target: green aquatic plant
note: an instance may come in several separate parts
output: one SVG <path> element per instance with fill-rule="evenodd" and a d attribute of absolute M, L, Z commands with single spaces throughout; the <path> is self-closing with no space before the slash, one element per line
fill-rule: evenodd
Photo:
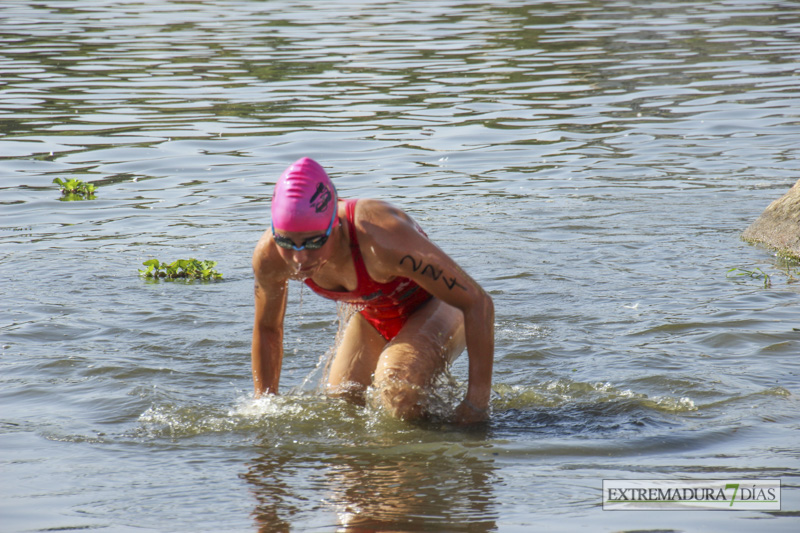
<path fill-rule="evenodd" d="M 792 256 L 785 254 L 779 253 L 776 254 L 777 262 L 776 266 L 783 272 L 786 274 L 787 280 L 787 284 L 789 284 L 797 282 L 800 275 L 800 270 L 797 269 L 800 267 L 800 260 Z"/>
<path fill-rule="evenodd" d="M 198 260 L 190 257 L 190 259 L 180 259 L 170 263 L 161 262 L 157 259 L 151 259 L 142 263 L 147 267 L 145 270 L 139 269 L 139 275 L 145 278 L 154 279 L 176 280 L 179 279 L 208 281 L 222 279 L 223 275 L 214 269 L 217 263 L 214 261 Z"/>
<path fill-rule="evenodd" d="M 746 276 L 753 279 L 763 279 L 764 288 L 770 288 L 772 283 L 770 276 L 758 267 L 753 270 L 750 270 L 734 267 L 727 272 L 726 277 L 739 276 Z"/>
<path fill-rule="evenodd" d="M 63 199 L 69 201 L 88 199 L 94 199 L 96 187 L 92 184 L 73 178 L 65 181 L 60 178 L 54 178 L 52 182 L 60 186 Z"/>

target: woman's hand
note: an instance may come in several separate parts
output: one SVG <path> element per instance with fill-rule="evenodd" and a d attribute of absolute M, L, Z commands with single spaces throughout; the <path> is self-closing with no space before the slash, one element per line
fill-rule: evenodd
<path fill-rule="evenodd" d="M 457 425 L 472 425 L 487 422 L 489 418 L 489 410 L 488 406 L 482 409 L 465 398 L 458 406 L 455 411 L 453 422 Z"/>

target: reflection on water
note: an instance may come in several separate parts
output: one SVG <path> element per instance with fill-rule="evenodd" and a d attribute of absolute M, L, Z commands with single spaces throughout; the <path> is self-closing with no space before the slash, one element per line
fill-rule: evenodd
<path fill-rule="evenodd" d="M 506 494 L 504 483 L 507 460 L 551 461 L 559 457 L 592 461 L 599 455 L 620 458 L 700 449 L 729 440 L 737 422 L 716 414 L 718 404 L 695 405 L 689 398 L 653 397 L 601 383 L 592 384 L 563 380 L 526 387 L 496 385 L 492 421 L 485 427 L 469 431 L 440 424 L 409 425 L 393 419 L 382 412 L 317 395 L 298 394 L 254 400 L 243 396 L 234 409 L 227 410 L 208 405 L 163 405 L 151 407 L 139 417 L 140 429 L 128 436 L 135 439 L 166 439 L 174 443 L 203 441 L 206 437 L 259 434 L 258 455 L 240 477 L 247 481 L 257 505 L 252 514 L 260 531 L 290 531 L 297 522 L 325 529 L 335 522 L 344 531 L 494 531 L 500 514 L 496 491 Z M 737 402 L 756 402 L 763 406 L 789 393 L 779 387 Z M 532 508 L 543 511 L 545 502 L 538 501 Z M 717 427 L 704 427 L 708 419 L 715 420 Z M 536 485 L 533 472 L 528 482 Z"/>
<path fill-rule="evenodd" d="M 289 531 L 293 520 L 303 521 L 320 512 L 333 515 L 342 531 L 352 532 L 385 531 L 427 531 L 440 529 L 450 531 L 496 531 L 497 505 L 492 487 L 497 481 L 492 461 L 471 456 L 468 450 L 435 445 L 414 445 L 360 450 L 344 447 L 341 452 L 320 454 L 270 449 L 252 462 L 243 478 L 247 480 L 258 504 L 253 514 L 261 532 Z"/>
<path fill-rule="evenodd" d="M 406 0 L 337 2 L 281 0 L 114 1 L 42 0 L 0 6 L 0 387 L 0 516 L 11 531 L 83 529 L 173 530 L 451 530 L 572 531 L 591 523 L 595 530 L 712 530 L 756 523 L 792 533 L 798 501 L 798 395 L 797 268 L 739 240 L 740 231 L 800 176 L 799 10 L 785 0 L 707 2 Z M 412 426 L 311 393 L 337 330 L 336 309 L 291 283 L 283 374 L 285 397 L 254 401 L 250 395 L 249 351 L 252 317 L 251 250 L 265 226 L 270 186 L 287 164 L 306 154 L 326 164 L 344 197 L 381 197 L 403 207 L 494 296 L 497 315 L 493 419 L 482 434 L 464 433 L 444 425 Z M 720 476 L 784 478 L 784 511 L 772 514 L 600 513 L 598 489 L 603 478 Z M 197 256 L 216 260 L 226 280 L 218 284 L 143 283 L 136 271 L 151 257 L 167 260 Z M 53 178 L 78 178 L 98 186 L 95 200 L 61 203 Z M 769 273 L 773 286 L 725 275 L 733 267 Z M 451 372 L 457 387 L 464 387 L 464 357 Z"/>

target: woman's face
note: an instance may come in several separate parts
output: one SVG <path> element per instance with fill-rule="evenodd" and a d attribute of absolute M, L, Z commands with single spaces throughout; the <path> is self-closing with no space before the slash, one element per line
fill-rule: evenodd
<path fill-rule="evenodd" d="M 278 252 L 298 277 L 305 278 L 313 276 L 330 258 L 333 254 L 334 248 L 332 234 L 317 231 L 307 232 L 287 232 L 280 230 L 273 230 L 273 238 L 278 246 Z M 319 248 L 314 247 L 322 242 Z"/>

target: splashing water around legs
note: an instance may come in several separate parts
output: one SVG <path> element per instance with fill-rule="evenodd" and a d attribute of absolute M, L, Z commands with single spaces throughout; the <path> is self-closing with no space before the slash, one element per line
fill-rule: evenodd
<path fill-rule="evenodd" d="M 463 319 L 460 311 L 438 300 L 432 300 L 412 315 L 398 335 L 388 342 L 359 315 L 349 323 L 336 357 L 332 364 L 328 384 L 330 393 L 360 404 L 368 403 L 396 418 L 408 421 L 431 417 L 431 398 L 447 379 L 441 382 L 438 378 L 446 373 L 450 364 L 464 349 Z"/>
<path fill-rule="evenodd" d="M 459 388 L 448 371 L 449 365 L 464 349 L 463 321 L 458 311 L 439 301 L 435 301 L 409 320 L 408 326 L 389 343 L 359 315 L 357 306 L 339 303 L 337 312 L 339 325 L 333 345 L 321 356 L 315 367 L 300 384 L 289 391 L 290 395 L 326 395 L 347 400 L 351 404 L 366 406 L 373 414 L 384 413 L 400 420 L 447 419 L 465 390 Z"/>
<path fill-rule="evenodd" d="M 332 346 L 324 353 L 321 356 L 313 370 L 305 377 L 301 383 L 290 390 L 290 395 L 302 394 L 308 392 L 319 395 L 326 393 L 329 376 L 332 362 L 342 341 L 345 332 L 350 321 L 357 312 L 358 308 L 348 304 L 338 302 L 337 307 L 338 329 Z M 302 289 L 301 296 L 300 305 L 302 305 Z"/>

